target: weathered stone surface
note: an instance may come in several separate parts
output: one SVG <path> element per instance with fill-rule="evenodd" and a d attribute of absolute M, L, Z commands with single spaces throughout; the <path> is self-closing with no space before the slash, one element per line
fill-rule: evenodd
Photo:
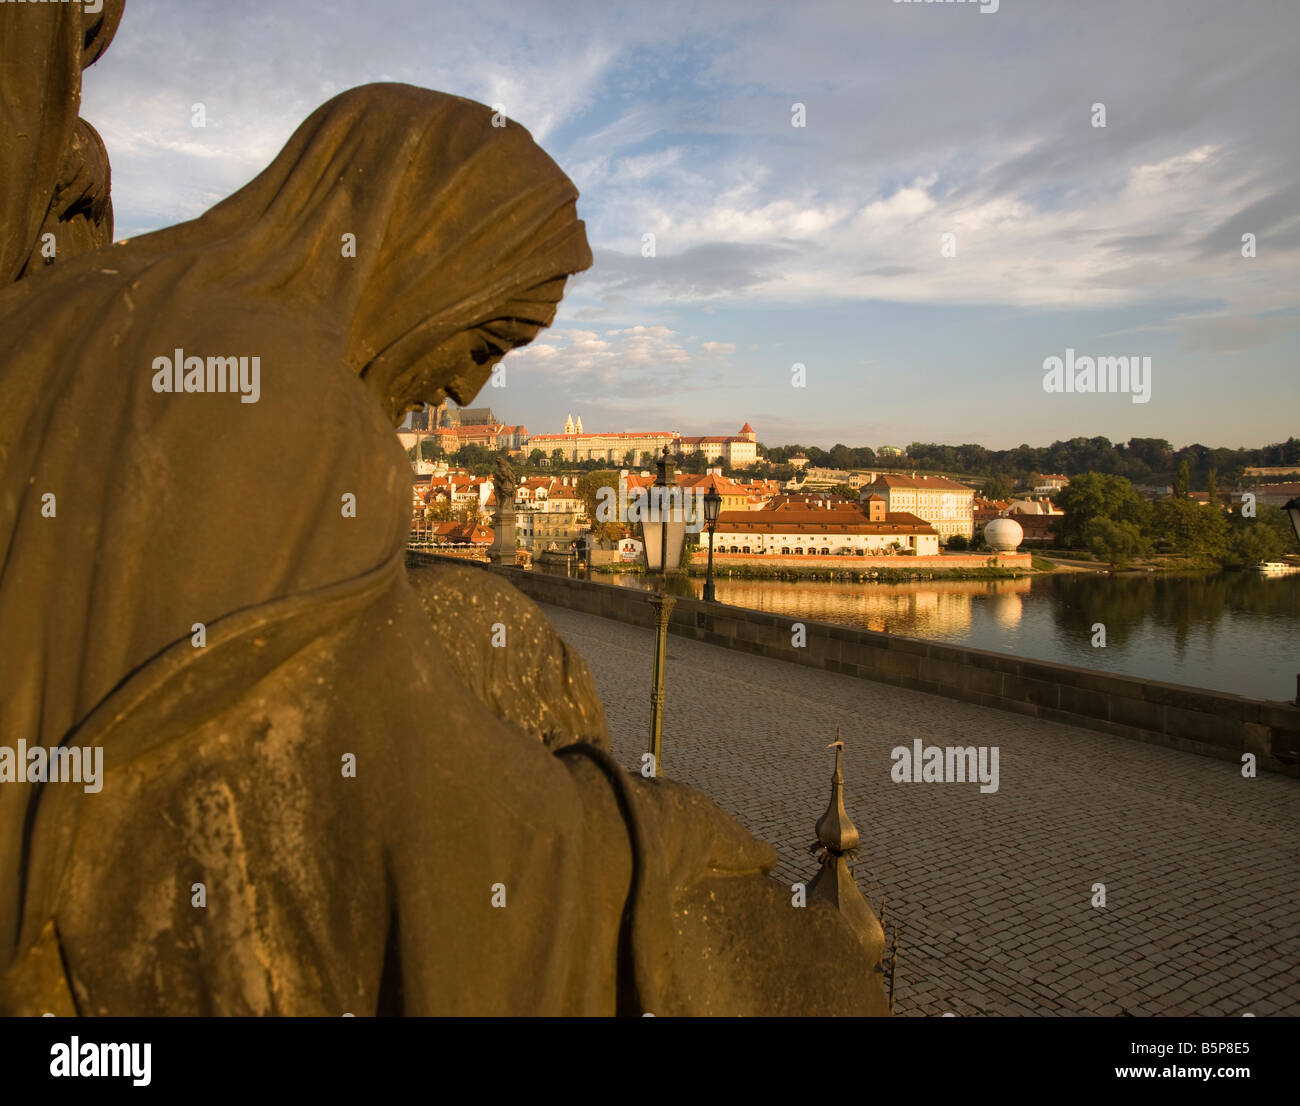
<path fill-rule="evenodd" d="M 466 685 L 501 718 L 516 725 L 551 750 L 583 741 L 607 750 L 610 744 L 602 706 L 585 660 L 559 636 L 534 602 L 497 576 L 473 567 L 448 564 L 425 564 L 409 569 L 409 580 L 435 631 L 446 645 L 451 663 Z"/>

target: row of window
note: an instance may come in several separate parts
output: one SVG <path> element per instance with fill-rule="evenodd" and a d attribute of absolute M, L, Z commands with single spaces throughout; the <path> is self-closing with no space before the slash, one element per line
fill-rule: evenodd
<path fill-rule="evenodd" d="M 780 555 L 832 555 L 832 550 L 828 547 L 824 547 L 819 550 L 812 547 L 781 547 Z M 729 547 L 723 546 L 717 547 L 716 552 L 723 553 L 736 553 L 751 554 L 751 546 L 739 546 L 733 545 Z M 882 550 L 873 550 L 840 548 L 835 555 L 855 555 L 864 557 L 871 553 L 876 553 Z M 754 549 L 752 552 L 757 553 L 771 552 L 770 550 Z"/>

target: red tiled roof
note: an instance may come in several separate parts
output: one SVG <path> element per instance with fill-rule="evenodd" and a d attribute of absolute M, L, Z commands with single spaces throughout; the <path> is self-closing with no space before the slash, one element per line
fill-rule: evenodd
<path fill-rule="evenodd" d="M 754 512 L 719 512 L 718 529 L 755 533 L 813 533 L 830 535 L 903 533 L 908 534 L 938 534 L 931 525 L 913 514 L 905 512 L 889 513 L 884 521 L 872 522 L 859 513 L 851 517 L 839 512 L 790 510 L 776 513 L 762 511 Z"/>
<path fill-rule="evenodd" d="M 801 497 L 795 498 L 779 496 L 769 500 L 762 509 L 766 512 L 777 512 L 784 515 L 793 512 L 812 512 L 831 514 L 846 512 L 857 514 L 863 514 L 860 503 L 846 500 L 820 500 L 815 497 Z"/>
<path fill-rule="evenodd" d="M 888 487 L 926 489 L 957 490 L 967 492 L 972 490 L 968 486 L 941 476 L 911 476 L 903 474 L 888 473 L 878 475 L 872 484 L 864 484 L 863 488 L 869 488 L 876 484 L 882 484 Z"/>
<path fill-rule="evenodd" d="M 430 533 L 432 540 L 462 543 L 489 544 L 495 535 L 492 529 L 476 524 L 471 525 L 462 522 L 442 521 L 422 525 L 419 530 Z"/>
<path fill-rule="evenodd" d="M 706 474 L 695 474 L 677 473 L 677 486 L 688 488 L 702 488 L 707 491 L 709 487 L 715 486 L 720 495 L 740 496 L 749 494 L 748 488 L 733 481 L 726 477 Z"/>
<path fill-rule="evenodd" d="M 726 477 L 707 474 L 694 474 L 678 472 L 676 476 L 676 487 L 690 489 L 701 488 L 707 492 L 708 487 L 716 484 L 719 495 L 746 496 L 752 491 L 748 486 L 740 484 Z M 657 476 L 629 473 L 623 480 L 629 491 L 654 485 Z"/>

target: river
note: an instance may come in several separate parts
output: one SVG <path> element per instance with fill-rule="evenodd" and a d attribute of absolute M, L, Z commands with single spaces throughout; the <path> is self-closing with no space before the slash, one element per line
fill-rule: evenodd
<path fill-rule="evenodd" d="M 847 625 L 1243 695 L 1249 698 L 1294 701 L 1300 662 L 1300 575 L 1268 578 L 1248 571 L 1191 576 L 1060 573 L 994 581 L 922 581 L 897 584 L 717 579 L 716 596 L 719 602 L 775 613 Z M 596 574 L 594 579 L 644 589 L 644 576 Z M 701 596 L 702 579 L 676 580 L 673 591 Z M 1093 644 L 1097 624 L 1104 626 L 1105 647 Z"/>

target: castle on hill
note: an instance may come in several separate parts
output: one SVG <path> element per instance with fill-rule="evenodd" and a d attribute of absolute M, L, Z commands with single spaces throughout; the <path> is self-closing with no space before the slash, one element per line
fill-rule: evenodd
<path fill-rule="evenodd" d="M 708 436 L 692 437 L 669 431 L 613 433 L 585 433 L 580 416 L 575 420 L 571 412 L 566 418 L 563 434 L 537 435 L 529 438 L 529 446 L 542 449 L 549 456 L 556 449 L 562 450 L 565 461 L 597 460 L 634 467 L 651 463 L 666 444 L 674 452 L 686 457 L 701 453 L 708 463 L 720 460 L 732 467 L 746 467 L 756 462 L 757 437 L 753 428 L 747 420 L 735 436 Z"/>

